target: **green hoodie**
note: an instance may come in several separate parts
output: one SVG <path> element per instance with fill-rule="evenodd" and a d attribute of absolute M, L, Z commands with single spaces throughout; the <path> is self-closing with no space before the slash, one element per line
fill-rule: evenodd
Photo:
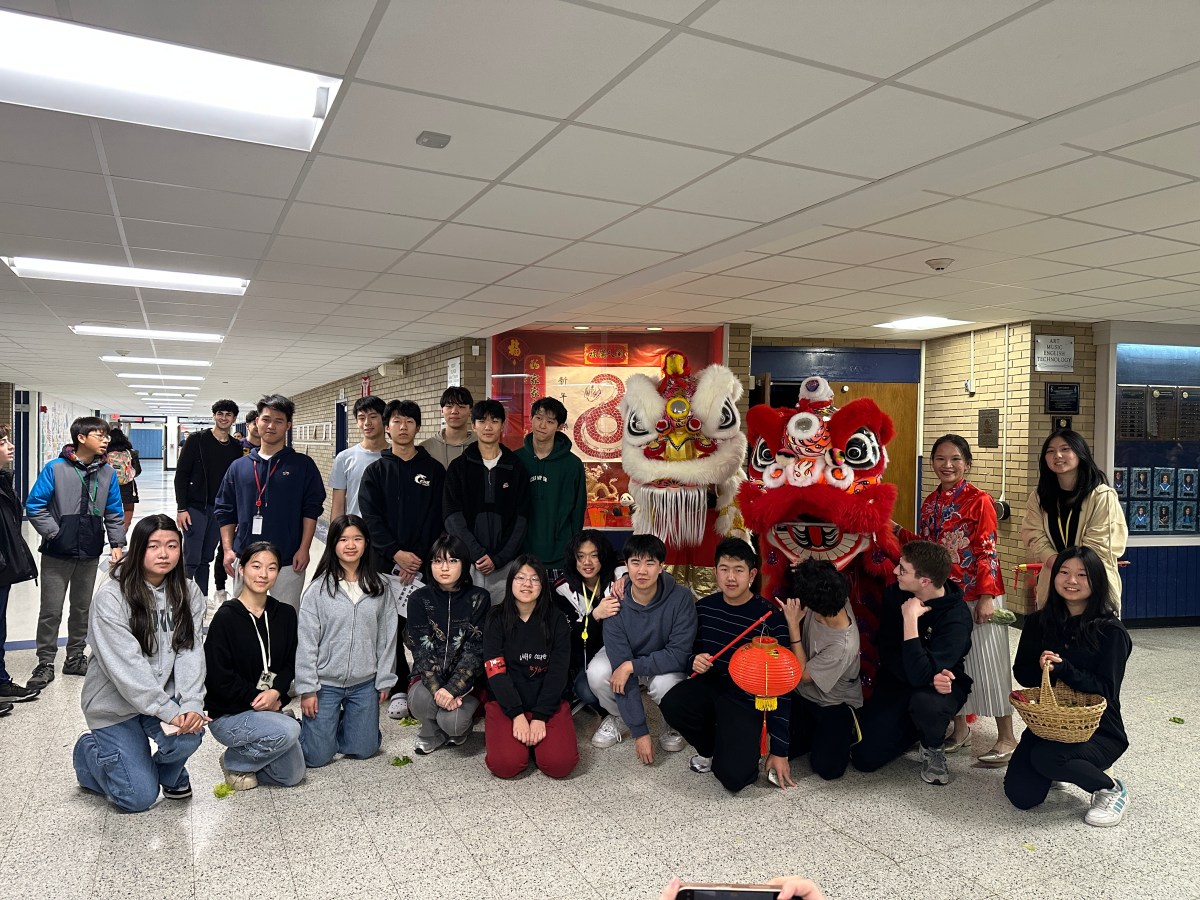
<path fill-rule="evenodd" d="M 535 555 L 549 568 L 563 568 L 566 545 L 575 534 L 582 529 L 587 501 L 584 468 L 581 460 L 572 453 L 572 442 L 563 432 L 557 432 L 551 453 L 544 459 L 539 459 L 534 452 L 532 434 L 526 436 L 524 445 L 515 452 L 529 473 L 531 498 L 529 524 L 524 547 L 525 552 Z"/>

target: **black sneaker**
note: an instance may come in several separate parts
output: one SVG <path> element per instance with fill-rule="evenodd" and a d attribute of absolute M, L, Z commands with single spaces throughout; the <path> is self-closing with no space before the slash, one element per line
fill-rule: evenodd
<path fill-rule="evenodd" d="M 32 700 L 36 698 L 41 690 L 23 687 L 13 681 L 8 681 L 0 682 L 0 702 L 23 702 Z"/>
<path fill-rule="evenodd" d="M 31 676 L 26 685 L 28 689 L 40 690 L 44 688 L 55 679 L 55 670 L 52 663 L 39 663 L 35 668 Z"/>
<path fill-rule="evenodd" d="M 190 798 L 193 792 L 190 782 L 186 782 L 181 786 L 170 788 L 162 787 L 162 796 L 167 799 L 178 800 L 182 800 Z"/>
<path fill-rule="evenodd" d="M 7 716 L 11 712 L 13 708 L 13 703 L 4 702 L 0 704 L 0 717 Z"/>
<path fill-rule="evenodd" d="M 64 675 L 80 676 L 85 676 L 88 668 L 88 657 L 82 654 L 77 656 L 69 657 L 64 664 L 62 671 Z"/>

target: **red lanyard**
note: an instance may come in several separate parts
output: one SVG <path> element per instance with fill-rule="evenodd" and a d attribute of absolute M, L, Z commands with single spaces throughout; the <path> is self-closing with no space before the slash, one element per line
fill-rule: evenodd
<path fill-rule="evenodd" d="M 259 476 L 257 470 L 257 461 L 252 460 L 253 471 L 257 489 L 256 510 L 259 514 L 263 505 L 263 495 L 276 468 L 278 467 L 279 461 L 275 460 L 272 464 L 268 464 L 266 480 L 265 482 L 260 483 Z"/>

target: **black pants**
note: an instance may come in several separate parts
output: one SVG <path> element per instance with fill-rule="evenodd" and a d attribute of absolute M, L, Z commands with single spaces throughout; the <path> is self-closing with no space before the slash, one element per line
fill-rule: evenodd
<path fill-rule="evenodd" d="M 391 691 L 390 696 L 394 696 L 399 693 L 407 693 L 410 682 L 412 678 L 410 665 L 406 655 L 406 649 L 404 640 L 407 621 L 406 617 L 398 616 L 396 664 L 395 671 L 397 675 L 397 682 Z"/>
<path fill-rule="evenodd" d="M 660 710 L 668 725 L 676 730 L 703 756 L 712 758 L 712 771 L 723 786 L 734 794 L 758 779 L 763 714 L 755 710 L 746 697 L 718 676 L 706 674 L 680 682 L 664 696 L 660 704 Z"/>
<path fill-rule="evenodd" d="M 1027 729 L 1023 734 L 1010 762 L 1004 780 L 1005 793 L 1015 807 L 1025 810 L 1035 807 L 1045 801 L 1053 781 L 1073 783 L 1091 793 L 1113 787 L 1113 780 L 1103 771 L 1111 766 L 1122 753 L 1105 741 L 1094 738 L 1086 742 L 1071 744 L 1045 740 Z"/>
<path fill-rule="evenodd" d="M 847 704 L 822 706 L 793 693 L 790 720 L 790 757 L 794 759 L 807 753 L 813 772 L 826 780 L 833 780 L 841 777 L 846 771 L 855 737 L 852 710 Z"/>
<path fill-rule="evenodd" d="M 939 694 L 933 687 L 911 688 L 898 682 L 886 681 L 877 684 L 875 693 L 862 709 L 859 722 L 863 735 L 862 740 L 853 750 L 851 756 L 854 767 L 863 772 L 875 771 L 901 756 L 918 740 L 926 748 L 942 748 L 950 721 L 966 701 L 969 691 L 955 682 L 949 694 Z"/>

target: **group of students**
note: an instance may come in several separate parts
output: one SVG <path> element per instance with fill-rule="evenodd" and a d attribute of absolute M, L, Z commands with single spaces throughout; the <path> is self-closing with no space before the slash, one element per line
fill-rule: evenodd
<path fill-rule="evenodd" d="M 307 590 L 302 581 L 325 490 L 313 460 L 286 447 L 291 401 L 274 395 L 259 402 L 257 447 L 199 432 L 191 465 L 176 479 L 190 505 L 179 517 L 149 516 L 132 528 L 128 555 L 115 516 L 116 486 L 103 460 L 108 426 L 97 418 L 72 423 L 73 444 L 41 474 L 50 486 L 27 504 L 43 542 L 43 569 L 67 543 L 95 567 L 107 525 L 113 574 L 91 602 L 83 705 L 89 728 L 74 748 L 78 782 L 130 810 L 191 793 L 186 764 L 206 726 L 225 748 L 221 766 L 231 788 L 294 784 L 335 757 L 368 758 L 382 745 L 378 707 L 390 697 L 389 714 L 418 718 L 417 754 L 464 744 L 479 716 L 485 719 L 486 766 L 498 777 L 513 777 L 533 763 L 550 777 L 567 777 L 579 762 L 574 714 L 589 707 L 602 717 L 591 744 L 610 748 L 632 735 L 635 758 L 648 765 L 656 758 L 641 687 L 666 721 L 657 745 L 669 753 L 693 745 L 690 767 L 736 793 L 765 774 L 779 788 L 793 785 L 790 760 L 806 754 L 816 775 L 838 779 L 850 765 L 873 772 L 920 744 L 924 782 L 949 783 L 945 753 L 974 682 L 966 662 L 979 621 L 952 574 L 972 584 L 944 543 L 915 537 L 904 542 L 876 637 L 882 663 L 865 702 L 859 670 L 859 635 L 844 577 L 828 562 L 809 560 L 792 570 L 784 600 L 757 594 L 758 556 L 744 540 L 722 540 L 713 558 L 719 592 L 697 599 L 665 570 L 666 547 L 653 535 L 631 535 L 621 562 L 604 534 L 577 525 L 572 468 L 563 460 L 548 478 L 545 467 L 567 440 L 554 401 L 533 409 L 544 433 L 526 438 L 529 466 L 499 443 L 504 411 L 494 400 L 473 406 L 474 442 L 454 433 L 450 414 L 433 450 L 451 458 L 448 473 L 425 446 L 414 446 L 421 410 L 411 402 L 363 398 L 354 408 L 364 442 L 334 461 L 334 511 L 322 559 Z M 1013 672 L 1022 685 L 1040 684 L 1042 666 L 1075 689 L 1103 694 L 1109 705 L 1095 738 L 1077 746 L 1043 741 L 1027 730 L 1010 756 L 1005 788 L 1014 805 L 1026 809 L 1043 801 L 1054 782 L 1075 783 L 1092 793 L 1089 824 L 1117 824 L 1129 800 L 1123 781 L 1105 773 L 1128 746 L 1120 716 L 1120 686 L 1130 645 L 1110 592 L 1108 567 L 1067 518 L 1046 560 L 1046 603 L 1027 619 Z M 730 677 L 728 644 L 769 633 L 804 662 L 804 679 L 790 695 L 764 716 Z M 214 521 L 235 595 L 220 604 L 201 642 L 207 601 L 199 584 Z M 1043 467 L 1066 488 L 1058 445 L 1044 453 Z M 965 470 L 943 462 L 943 489 L 961 491 Z M 237 410 L 215 409 L 215 432 L 227 431 Z M 20 563 L 5 516 L 6 557 Z M 214 488 L 217 451 L 230 461 Z M 527 553 L 534 530 L 550 549 Z M 392 441 L 372 457 L 380 428 Z M 293 694 L 300 698 L 298 719 L 285 711 Z M 553 492 L 531 505 L 538 484 Z"/>

